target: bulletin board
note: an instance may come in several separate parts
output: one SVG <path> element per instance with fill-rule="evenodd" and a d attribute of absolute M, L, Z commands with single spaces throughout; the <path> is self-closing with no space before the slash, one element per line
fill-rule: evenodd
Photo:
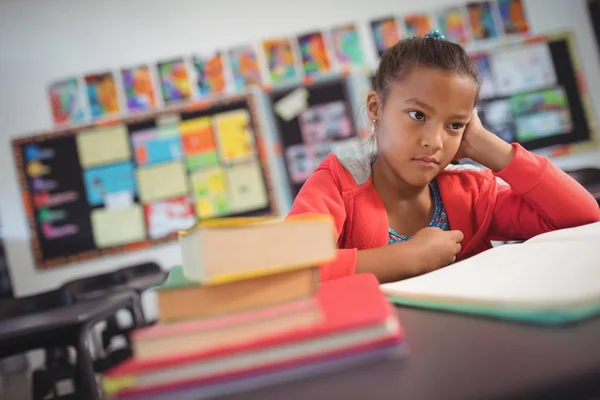
<path fill-rule="evenodd" d="M 574 39 L 570 33 L 562 33 L 558 35 L 534 37 L 523 42 L 500 47 L 489 52 L 471 55 L 481 70 L 484 80 L 480 96 L 480 117 L 485 127 L 508 142 L 517 142 L 530 150 L 552 147 L 564 147 L 575 143 L 594 141 L 596 125 L 582 74 L 578 67 L 576 50 Z"/>
<path fill-rule="evenodd" d="M 330 153 L 335 153 L 339 158 L 357 156 L 361 150 L 358 132 L 352 109 L 347 78 L 343 77 L 336 77 L 309 84 L 292 87 L 275 91 L 270 94 L 270 100 L 274 114 L 282 153 L 285 160 L 286 171 L 292 194 L 295 197 L 306 180 L 314 170 Z"/>
<path fill-rule="evenodd" d="M 25 207 L 31 232 L 32 249 L 38 268 L 44 269 L 123 252 L 137 250 L 176 239 L 178 231 L 190 227 L 199 220 L 218 217 L 277 214 L 260 126 L 257 119 L 255 100 L 251 93 L 207 102 L 195 103 L 99 124 L 81 126 L 15 139 L 12 144 Z"/>

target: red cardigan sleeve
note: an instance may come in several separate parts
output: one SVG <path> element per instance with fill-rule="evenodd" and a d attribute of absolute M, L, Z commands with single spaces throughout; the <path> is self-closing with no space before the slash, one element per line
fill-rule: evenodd
<path fill-rule="evenodd" d="M 336 239 L 338 243 L 343 230 L 346 219 L 346 212 L 341 193 L 341 189 L 335 179 L 330 169 L 325 167 L 319 167 L 304 184 L 295 199 L 287 218 L 291 218 L 295 215 L 311 213 L 324 214 L 330 214 L 334 219 L 336 235 Z M 320 266 L 320 276 L 322 281 L 334 279 L 354 274 L 356 270 L 357 258 L 357 249 L 338 249 L 335 260 Z"/>
<path fill-rule="evenodd" d="M 501 240 L 527 239 L 538 234 L 553 230 L 567 228 L 600 221 L 600 209 L 597 202 L 589 192 L 571 177 L 551 163 L 547 158 L 536 155 L 526 150 L 518 144 L 513 144 L 515 151 L 514 160 L 506 167 L 495 175 L 510 185 L 498 185 L 496 203 L 489 233 L 490 238 Z"/>

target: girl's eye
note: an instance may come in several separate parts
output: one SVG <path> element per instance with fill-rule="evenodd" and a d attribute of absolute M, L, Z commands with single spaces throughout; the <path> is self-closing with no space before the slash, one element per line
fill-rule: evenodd
<path fill-rule="evenodd" d="M 453 130 L 459 130 L 464 127 L 464 124 L 460 123 L 453 123 L 447 126 Z"/>
<path fill-rule="evenodd" d="M 408 114 L 413 120 L 420 121 L 424 121 L 425 119 L 425 115 L 423 112 L 417 111 L 412 111 L 408 112 Z"/>

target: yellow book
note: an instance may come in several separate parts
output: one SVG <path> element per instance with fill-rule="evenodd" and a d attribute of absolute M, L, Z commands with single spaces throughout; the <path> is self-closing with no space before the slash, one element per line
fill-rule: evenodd
<path fill-rule="evenodd" d="M 287 220 L 266 217 L 226 218 L 203 221 L 188 230 L 180 232 L 179 240 L 185 277 L 203 284 L 219 284 L 304 268 L 308 268 L 335 259 L 336 249 L 335 230 L 332 217 L 328 215 L 306 215 Z"/>

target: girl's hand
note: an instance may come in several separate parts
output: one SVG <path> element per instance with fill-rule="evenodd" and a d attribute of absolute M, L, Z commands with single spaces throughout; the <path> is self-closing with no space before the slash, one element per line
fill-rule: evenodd
<path fill-rule="evenodd" d="M 462 138 L 461 144 L 457 153 L 456 159 L 469 158 L 495 172 L 502 170 L 511 162 L 514 157 L 514 148 L 509 144 L 484 128 L 475 108 L 472 115 L 472 119 L 467 125 Z"/>

